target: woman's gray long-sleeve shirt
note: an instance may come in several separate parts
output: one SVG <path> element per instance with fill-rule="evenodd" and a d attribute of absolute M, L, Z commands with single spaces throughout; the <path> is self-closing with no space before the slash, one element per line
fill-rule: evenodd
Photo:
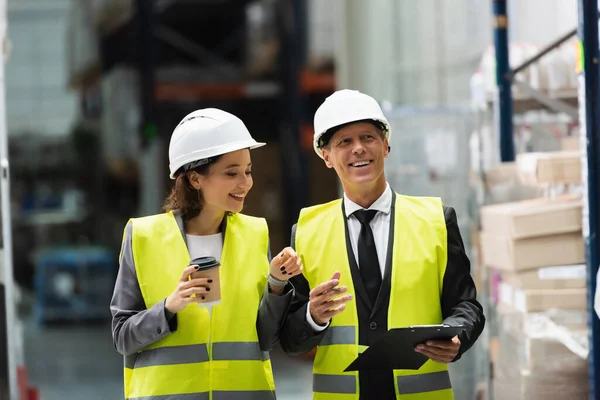
<path fill-rule="evenodd" d="M 120 265 L 110 306 L 112 317 L 112 335 L 114 345 L 118 352 L 124 355 L 132 355 L 177 330 L 177 316 L 166 312 L 164 301 L 157 303 L 147 310 L 137 279 L 132 250 L 132 228 L 130 223 L 126 226 L 120 257 Z M 266 351 L 271 350 L 278 337 L 278 333 L 288 309 L 293 296 L 293 287 L 289 283 L 283 295 L 279 296 L 270 293 L 267 284 L 259 308 L 257 318 L 257 331 L 261 350 Z M 178 213 L 174 213 L 184 240 L 185 240 L 184 225 Z M 225 232 L 225 224 L 222 231 Z"/>

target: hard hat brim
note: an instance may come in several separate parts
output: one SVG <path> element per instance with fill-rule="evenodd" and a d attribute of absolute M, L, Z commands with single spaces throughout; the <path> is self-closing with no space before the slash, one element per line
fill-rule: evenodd
<path fill-rule="evenodd" d="M 322 149 L 319 145 L 320 138 L 326 133 L 332 129 L 335 129 L 340 126 L 360 122 L 365 120 L 362 119 L 356 119 L 358 120 L 351 121 L 338 125 L 329 128 L 315 135 L 313 141 L 313 148 L 316 153 L 319 157 L 323 159 Z M 384 118 L 369 118 L 375 121 L 379 122 L 384 125 L 384 135 L 386 139 L 390 140 L 391 136 L 391 128 L 390 124 L 388 120 Z"/>
<path fill-rule="evenodd" d="M 247 140 L 228 144 L 223 146 L 219 146 L 214 148 L 204 149 L 194 152 L 189 153 L 184 156 L 174 160 L 170 165 L 170 179 L 176 179 L 176 173 L 185 165 L 192 162 L 207 158 L 214 157 L 245 149 L 249 149 L 250 150 L 265 146 L 267 144 L 262 142 L 257 142 L 253 140 Z"/>

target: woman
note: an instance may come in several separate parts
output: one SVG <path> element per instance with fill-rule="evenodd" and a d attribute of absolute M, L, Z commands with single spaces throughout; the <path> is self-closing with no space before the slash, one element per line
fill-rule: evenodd
<path fill-rule="evenodd" d="M 162 399 L 275 399 L 274 384 L 268 352 L 274 342 L 293 293 L 286 280 L 301 273 L 302 266 L 295 252 L 287 247 L 269 263 L 268 232 L 265 220 L 240 214 L 245 198 L 252 186 L 250 149 L 265 145 L 254 141 L 241 119 L 215 108 L 196 111 L 186 116 L 174 130 L 169 147 L 170 177 L 176 181 L 165 205 L 165 213 L 130 220 L 125 229 L 120 258 L 120 267 L 111 304 L 113 341 L 118 351 L 125 356 L 124 384 L 125 398 Z M 210 308 L 202 306 L 203 298 L 216 284 L 207 278 L 190 278 L 198 266 L 190 265 L 190 260 L 206 256 L 220 260 L 220 304 Z"/>

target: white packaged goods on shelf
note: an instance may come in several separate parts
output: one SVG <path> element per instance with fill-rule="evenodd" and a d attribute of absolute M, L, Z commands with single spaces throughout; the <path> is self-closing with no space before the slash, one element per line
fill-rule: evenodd
<path fill-rule="evenodd" d="M 555 50 L 546 55 L 540 60 L 540 64 L 545 71 L 547 76 L 547 91 L 556 91 L 574 88 L 573 81 L 569 75 L 575 75 L 575 71 L 569 71 L 569 65 L 565 59 L 563 53 L 557 50 Z"/>
<path fill-rule="evenodd" d="M 486 89 L 485 85 L 486 83 L 484 75 L 479 69 L 471 76 L 470 81 L 470 86 L 471 106 L 474 108 L 482 108 L 486 103 Z"/>
<path fill-rule="evenodd" d="M 560 95 L 576 90 L 577 86 L 576 69 L 576 41 L 570 41 L 547 54 L 537 61 L 518 73 L 515 77 L 516 80 L 527 83 L 535 89 Z M 482 55 L 478 71 L 473 75 L 471 85 L 472 101 L 480 101 L 481 96 L 479 86 L 483 87 L 487 97 L 492 96 L 497 92 L 496 77 L 496 63 L 494 46 L 488 46 Z M 520 42 L 514 42 L 509 45 L 510 68 L 515 68 L 534 56 L 539 52 L 540 48 L 530 43 Z M 513 96 L 518 97 L 524 95 L 517 87 L 513 87 Z"/>
<path fill-rule="evenodd" d="M 567 65 L 568 74 L 569 80 L 569 88 L 577 88 L 578 84 L 577 77 L 577 55 L 579 43 L 576 40 L 569 42 L 560 47 L 560 51 Z"/>
<path fill-rule="evenodd" d="M 569 311 L 553 310 L 542 313 L 522 313 L 512 309 L 501 308 L 499 318 L 499 351 L 495 363 L 493 384 L 495 400 L 543 399 L 547 400 L 570 399 L 588 399 L 588 374 L 587 357 L 589 352 L 585 311 Z"/>
<path fill-rule="evenodd" d="M 494 93 L 496 90 L 495 65 L 496 66 L 495 60 L 494 47 L 492 46 L 488 46 L 483 53 L 481 59 L 478 73 L 479 72 L 483 75 L 484 87 L 486 93 Z"/>
<path fill-rule="evenodd" d="M 543 69 L 539 63 L 534 63 L 527 68 L 528 72 L 528 82 L 534 89 L 542 90 L 546 88 L 548 79 L 546 71 Z M 536 55 L 540 50 L 538 46 L 530 45 L 532 44 L 522 43 L 521 45 L 523 49 L 523 61 L 527 60 Z"/>
<path fill-rule="evenodd" d="M 481 60 L 479 70 L 483 74 L 487 93 L 496 93 L 496 70 L 495 47 L 490 45 L 486 49 L 483 54 Z M 510 67 L 514 68 L 523 63 L 531 53 L 535 54 L 530 45 L 527 45 L 523 43 L 511 43 L 509 47 Z M 525 69 L 517 74 L 515 78 L 522 81 L 529 82 L 529 69 Z"/>

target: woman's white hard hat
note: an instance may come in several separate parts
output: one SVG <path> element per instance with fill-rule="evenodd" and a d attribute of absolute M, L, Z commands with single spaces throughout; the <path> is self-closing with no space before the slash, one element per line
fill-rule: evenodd
<path fill-rule="evenodd" d="M 243 149 L 254 149 L 265 145 L 265 143 L 256 142 L 252 137 L 246 126 L 238 117 L 225 111 L 213 108 L 207 108 L 194 111 L 183 118 L 174 130 L 169 144 L 169 158 L 170 178 L 174 179 L 178 170 L 187 164 Z"/>

